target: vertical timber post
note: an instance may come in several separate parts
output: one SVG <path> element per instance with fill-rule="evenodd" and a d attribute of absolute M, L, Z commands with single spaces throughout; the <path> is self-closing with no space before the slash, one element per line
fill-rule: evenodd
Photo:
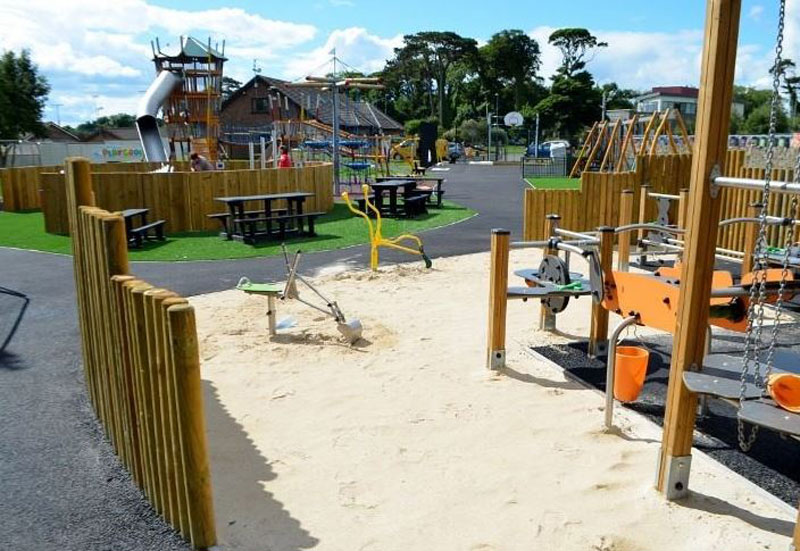
<path fill-rule="evenodd" d="M 619 226 L 625 226 L 632 223 L 633 213 L 633 191 L 629 189 L 622 190 L 620 210 Z M 621 233 L 618 239 L 618 271 L 628 272 L 630 252 L 630 233 Z"/>
<path fill-rule="evenodd" d="M 691 457 L 691 447 L 698 398 L 683 385 L 683 373 L 703 364 L 710 295 L 721 202 L 711 183 L 711 174 L 724 165 L 728 139 L 728 122 L 730 116 L 741 4 L 741 0 L 708 0 L 698 108 L 695 147 L 692 163 L 689 197 L 691 206 L 687 223 L 688 236 L 685 240 L 683 276 L 681 280 L 677 319 L 669 377 L 662 442 L 659 457 L 656 488 L 670 500 L 687 496 Z"/>
<path fill-rule="evenodd" d="M 759 229 L 757 224 L 753 223 L 746 223 L 745 228 L 744 253 L 741 271 L 744 274 L 752 271 L 754 266 L 754 259 L 753 257 Z M 753 202 L 748 207 L 748 211 L 747 216 L 755 218 L 760 215 L 762 204 L 759 202 Z"/>
<path fill-rule="evenodd" d="M 602 303 L 598 303 L 592 302 L 590 334 L 588 348 L 588 353 L 590 357 L 597 357 L 606 353 L 608 345 L 608 335 L 609 313 L 604 307 Z M 613 263 L 614 228 L 602 226 L 596 229 L 599 233 L 600 243 L 599 250 L 601 269 L 604 275 L 611 272 Z"/>
<path fill-rule="evenodd" d="M 689 194 L 689 190 L 683 187 L 679 192 L 679 196 L 677 220 L 677 226 L 680 228 L 685 229 L 688 218 Z M 688 236 L 684 235 L 682 239 L 686 240 Z"/>
<path fill-rule="evenodd" d="M 502 229 L 493 229 L 491 236 L 489 299 L 487 368 L 497 370 L 505 368 L 505 346 L 509 252 L 509 241 L 510 231 Z"/>
<path fill-rule="evenodd" d="M 540 322 L 539 326 L 540 330 L 549 331 L 554 331 L 556 328 L 556 316 L 552 313 L 542 304 L 540 307 Z M 559 226 L 561 217 L 557 214 L 547 214 L 545 222 L 545 234 L 547 239 L 556 237 L 556 230 Z M 544 251 L 544 255 L 558 255 L 558 249 L 547 246 Z"/>
<path fill-rule="evenodd" d="M 647 223 L 646 217 L 647 207 L 647 202 L 651 188 L 650 184 L 642 184 L 640 190 L 639 213 L 638 223 L 643 224 Z M 639 250 L 643 252 L 647 248 L 641 243 L 645 236 L 644 229 L 638 230 L 637 241 Z M 639 267 L 643 266 L 646 260 L 646 255 L 642 254 L 639 258 Z"/>

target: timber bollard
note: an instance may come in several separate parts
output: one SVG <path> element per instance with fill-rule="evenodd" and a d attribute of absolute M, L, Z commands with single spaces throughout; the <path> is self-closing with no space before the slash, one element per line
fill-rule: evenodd
<path fill-rule="evenodd" d="M 508 275 L 510 238 L 510 231 L 502 229 L 493 229 L 491 237 L 489 297 L 487 368 L 495 370 L 502 369 L 505 365 L 505 349 Z"/>

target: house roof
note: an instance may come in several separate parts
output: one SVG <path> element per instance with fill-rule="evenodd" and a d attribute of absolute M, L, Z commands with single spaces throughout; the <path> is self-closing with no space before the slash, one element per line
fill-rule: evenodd
<path fill-rule="evenodd" d="M 324 124 L 331 126 L 333 122 L 333 102 L 330 92 L 323 92 L 314 88 L 303 88 L 291 86 L 290 82 L 279 79 L 257 75 L 229 97 L 222 105 L 223 112 L 228 104 L 244 94 L 258 82 L 273 87 L 295 104 L 304 108 L 308 114 Z M 356 101 L 349 98 L 344 93 L 338 93 L 336 99 L 340 117 L 340 124 L 347 128 L 359 128 L 370 127 L 383 130 L 396 131 L 404 129 L 401 124 L 370 103 L 360 100 Z"/>
<path fill-rule="evenodd" d="M 678 97 L 690 99 L 698 99 L 699 90 L 696 88 L 688 86 L 664 86 L 662 87 L 653 87 L 650 92 L 645 93 L 635 98 L 634 101 L 642 101 L 651 100 L 663 96 Z"/>
<path fill-rule="evenodd" d="M 45 137 L 38 137 L 28 134 L 22 138 L 26 141 L 40 141 L 63 142 L 79 142 L 80 138 L 76 135 L 63 127 L 51 121 L 49 121 L 44 123 L 45 131 Z"/>
<path fill-rule="evenodd" d="M 84 141 L 91 142 L 114 141 L 139 141 L 139 137 L 137 129 L 134 127 L 112 128 L 103 127 L 89 135 Z"/>

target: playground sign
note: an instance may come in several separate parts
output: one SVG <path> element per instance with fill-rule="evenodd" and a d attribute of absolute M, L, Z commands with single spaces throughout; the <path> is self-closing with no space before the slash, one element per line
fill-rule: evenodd
<path fill-rule="evenodd" d="M 504 118 L 504 122 L 506 126 L 510 126 L 514 127 L 523 125 L 524 119 L 521 113 L 513 111 L 506 114 Z"/>

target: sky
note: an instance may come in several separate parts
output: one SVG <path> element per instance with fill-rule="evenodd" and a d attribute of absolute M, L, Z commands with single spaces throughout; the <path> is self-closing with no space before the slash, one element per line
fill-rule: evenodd
<path fill-rule="evenodd" d="M 542 50 L 542 75 L 549 78 L 560 61 L 559 52 L 546 43 L 550 32 L 561 27 L 585 27 L 610 45 L 595 55 L 588 67 L 599 83 L 616 82 L 623 87 L 645 90 L 655 86 L 698 84 L 706 2 L 699 0 L 673 0 L 669 2 L 643 2 L 639 0 L 570 0 L 559 2 L 535 0 L 467 0 L 440 3 L 418 0 L 391 2 L 372 0 L 271 0 L 228 2 L 201 0 L 115 0 L 107 3 L 94 0 L 0 0 L 0 50 L 28 50 L 52 86 L 44 118 L 74 125 L 97 116 L 136 111 L 137 101 L 154 77 L 150 41 L 158 37 L 164 52 L 177 49 L 180 36 L 190 35 L 221 46 L 225 41 L 225 74 L 244 82 L 253 76 L 254 62 L 264 75 L 292 80 L 328 71 L 329 51 L 335 47 L 339 58 L 364 73 L 380 69 L 406 35 L 425 30 L 453 31 L 485 43 L 494 33 L 504 29 L 520 29 L 537 40 Z M 738 84 L 768 87 L 777 26 L 777 0 L 743 0 L 736 78 Z M 787 0 L 785 55 L 800 62 L 800 0 Z"/>

